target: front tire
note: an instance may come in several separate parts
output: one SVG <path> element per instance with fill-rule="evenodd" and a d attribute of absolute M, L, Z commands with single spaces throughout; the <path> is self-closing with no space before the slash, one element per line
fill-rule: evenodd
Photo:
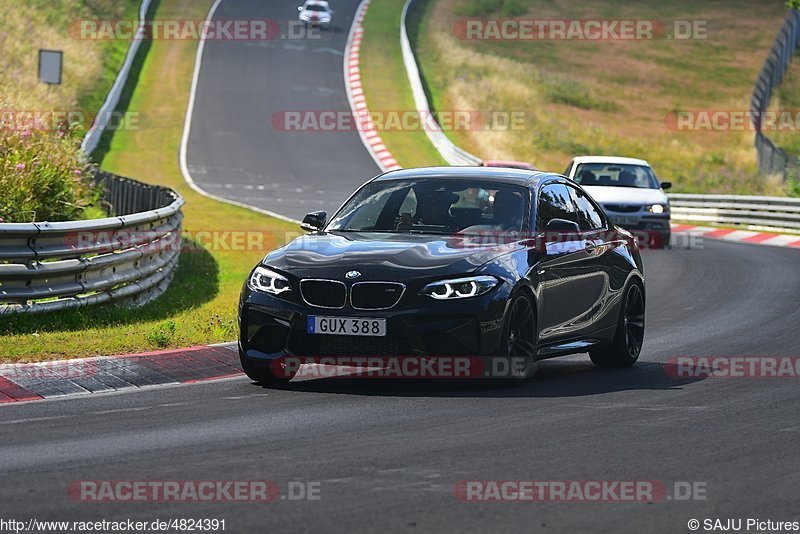
<path fill-rule="evenodd" d="M 504 355 L 508 360 L 508 376 L 504 378 L 511 383 L 521 383 L 535 374 L 539 365 L 536 359 L 536 344 L 538 335 L 535 315 L 531 299 L 523 293 L 517 293 L 510 302 L 508 314 L 504 323 L 504 329 L 505 351 Z"/>
<path fill-rule="evenodd" d="M 597 366 L 603 368 L 614 368 L 629 367 L 635 364 L 639 357 L 644 339 L 645 311 L 644 292 L 641 283 L 635 280 L 628 285 L 621 307 L 620 316 L 613 340 L 608 345 L 591 350 L 589 354 L 592 362 Z"/>
<path fill-rule="evenodd" d="M 253 359 L 248 357 L 240 350 L 239 353 L 241 365 L 244 372 L 250 379 L 263 385 L 282 385 L 286 384 L 294 377 L 295 373 L 286 372 L 283 376 L 276 375 L 271 368 L 269 361 Z"/>

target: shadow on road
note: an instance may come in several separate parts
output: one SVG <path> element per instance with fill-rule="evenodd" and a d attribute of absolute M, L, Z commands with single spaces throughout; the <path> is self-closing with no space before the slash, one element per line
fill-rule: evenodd
<path fill-rule="evenodd" d="M 540 397 L 544 398 L 559 397 L 576 397 L 631 390 L 661 390 L 676 389 L 704 378 L 678 378 L 676 365 L 656 362 L 640 362 L 632 368 L 606 370 L 597 368 L 588 361 L 563 361 L 553 360 L 541 362 L 539 370 L 535 377 L 520 385 L 506 384 L 501 382 L 473 379 L 435 379 L 361 378 L 341 377 L 291 382 L 281 386 L 270 386 L 270 388 L 294 391 L 356 395 L 414 397 L 476 397 L 499 398 Z M 266 392 L 270 389 L 262 385 Z"/>

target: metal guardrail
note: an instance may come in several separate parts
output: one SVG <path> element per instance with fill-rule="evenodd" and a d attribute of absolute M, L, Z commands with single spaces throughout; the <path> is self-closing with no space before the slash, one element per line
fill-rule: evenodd
<path fill-rule="evenodd" d="M 780 85 L 785 72 L 800 44 L 800 12 L 792 8 L 787 14 L 781 29 L 775 39 L 757 80 L 754 86 L 750 104 L 751 119 L 755 130 L 755 145 L 758 155 L 759 173 L 763 175 L 772 174 L 782 174 L 786 177 L 787 168 L 795 164 L 787 153 L 761 132 L 761 114 L 767 111 L 774 88 Z"/>
<path fill-rule="evenodd" d="M 406 19 L 409 8 L 413 0 L 407 0 L 402 10 L 400 29 L 400 37 L 403 60 L 411 87 L 416 108 L 424 118 L 424 129 L 430 141 L 449 165 L 462 166 L 468 166 L 481 165 L 481 159 L 458 147 L 448 138 L 431 114 L 430 108 L 413 51 L 408 36 L 406 25 Z"/>
<path fill-rule="evenodd" d="M 126 84 L 132 66 L 146 30 L 145 26 L 140 24 L 135 38 L 131 40 L 122 65 L 113 84 L 92 125 L 84 137 L 81 146 L 87 156 L 95 150 L 118 104 Z M 142 0 L 139 10 L 139 21 L 145 21 L 152 0 Z"/>
<path fill-rule="evenodd" d="M 749 229 L 784 231 L 800 231 L 800 198 L 792 198 L 734 195 L 676 194 L 669 195 L 672 219 L 713 225 L 740 226 Z"/>
<path fill-rule="evenodd" d="M 113 216 L 101 219 L 63 222 L 0 223 L 0 314 L 46 312 L 122 300 L 138 305 L 148 302 L 164 291 L 169 283 L 179 259 L 183 198 L 170 189 L 101 172 L 96 176 L 103 192 L 102 201 Z"/>

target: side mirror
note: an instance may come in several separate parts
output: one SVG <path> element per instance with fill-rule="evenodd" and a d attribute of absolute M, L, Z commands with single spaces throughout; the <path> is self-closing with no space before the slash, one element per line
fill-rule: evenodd
<path fill-rule="evenodd" d="M 301 229 L 308 231 L 318 231 L 322 229 L 326 223 L 327 215 L 326 211 L 316 211 L 306 214 L 301 224 Z"/>
<path fill-rule="evenodd" d="M 297 9 L 300 12 L 304 11 L 303 10 L 303 6 L 298 6 Z"/>
<path fill-rule="evenodd" d="M 570 221 L 564 219 L 554 218 L 549 221 L 545 229 L 546 235 L 546 241 L 563 241 L 566 235 L 576 236 L 580 234 L 580 228 L 576 222 Z"/>
<path fill-rule="evenodd" d="M 660 183 L 660 187 L 664 190 L 670 189 L 672 186 L 673 185 L 672 182 L 668 181 L 663 181 Z"/>

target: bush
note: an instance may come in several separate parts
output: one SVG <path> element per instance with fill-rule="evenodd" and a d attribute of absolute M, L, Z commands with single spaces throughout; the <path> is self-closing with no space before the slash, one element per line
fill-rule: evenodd
<path fill-rule="evenodd" d="M 93 169 L 89 166 L 76 138 L 63 130 L 53 132 L 33 129 L 1 128 L 0 133 L 0 219 L 4 222 L 61 221 L 84 218 L 85 210 L 97 196 L 91 175 Z"/>

